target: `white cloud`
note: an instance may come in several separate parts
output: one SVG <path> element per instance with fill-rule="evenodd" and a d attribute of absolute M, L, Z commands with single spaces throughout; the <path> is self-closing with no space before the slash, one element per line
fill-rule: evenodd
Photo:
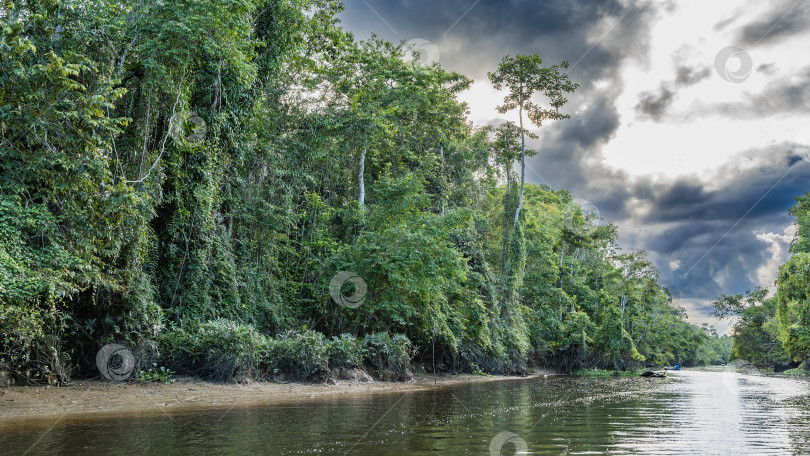
<path fill-rule="evenodd" d="M 770 254 L 770 259 L 752 272 L 751 280 L 757 283 L 763 284 L 773 291 L 775 287 L 774 283 L 777 278 L 779 267 L 786 262 L 789 257 L 789 246 L 795 235 L 796 231 L 795 225 L 791 225 L 784 230 L 783 234 L 775 233 L 771 232 L 767 233 L 755 233 L 758 239 L 766 243 Z"/>
<path fill-rule="evenodd" d="M 727 334 L 730 335 L 733 321 L 729 319 L 718 320 L 717 318 L 705 314 L 704 309 L 711 305 L 712 300 L 689 300 L 683 299 L 676 303 L 686 309 L 688 321 L 699 326 L 706 322 L 710 327 L 715 327 L 719 335 Z"/>
<path fill-rule="evenodd" d="M 793 74 L 810 64 L 810 54 L 798 50 L 806 48 L 806 38 L 799 36 L 779 45 L 759 46 L 746 49 L 753 61 L 754 71 L 742 84 L 725 81 L 714 68 L 714 59 L 718 52 L 725 47 L 736 44 L 739 26 L 754 21 L 772 6 L 766 2 L 712 1 L 679 1 L 672 14 L 661 14 L 651 29 L 649 58 L 642 64 L 628 64 L 621 72 L 625 90 L 617 100 L 617 107 L 622 116 L 622 123 L 613 139 L 602 150 L 605 163 L 634 175 L 664 175 L 668 177 L 695 175 L 707 180 L 715 170 L 742 150 L 765 147 L 793 140 L 810 122 L 809 115 L 785 117 L 777 115 L 768 118 L 732 119 L 727 115 L 707 115 L 713 106 L 744 104 L 768 89 L 776 76 L 754 70 L 760 65 L 770 64 L 776 67 L 779 75 Z M 669 110 L 660 123 L 636 119 L 635 107 L 642 92 L 656 92 L 663 83 L 672 83 L 678 66 L 711 70 L 711 76 L 690 87 L 678 88 Z M 731 26 L 716 29 L 715 25 L 727 18 L 735 18 Z M 737 60 L 730 59 L 728 69 L 733 71 Z M 780 106 L 770 106 L 778 111 Z"/>
<path fill-rule="evenodd" d="M 505 114 L 499 114 L 496 109 L 497 106 L 503 103 L 504 96 L 509 92 L 505 91 L 497 91 L 488 80 L 478 80 L 473 83 L 469 89 L 459 94 L 458 97 L 459 101 L 468 103 L 470 113 L 469 118 L 477 125 L 483 125 L 495 118 L 500 118 L 517 122 L 519 121 L 517 111 L 512 111 Z"/>

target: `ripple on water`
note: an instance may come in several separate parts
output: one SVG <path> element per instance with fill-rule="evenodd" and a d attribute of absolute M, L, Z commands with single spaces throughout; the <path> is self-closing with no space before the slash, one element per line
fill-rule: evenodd
<path fill-rule="evenodd" d="M 510 454 L 519 447 L 534 455 L 647 454 L 665 455 L 716 454 L 803 454 L 810 438 L 808 381 L 769 376 L 687 370 L 678 372 L 675 379 L 608 378 L 602 379 L 555 377 L 464 385 L 439 390 L 284 406 L 259 406 L 250 408 L 146 417 L 123 417 L 102 421 L 84 421 L 66 418 L 53 426 L 0 431 L 0 454 L 67 454 L 123 454 L 176 455 L 217 454 L 324 455 L 339 454 L 383 456 L 433 455 L 459 455 Z"/>

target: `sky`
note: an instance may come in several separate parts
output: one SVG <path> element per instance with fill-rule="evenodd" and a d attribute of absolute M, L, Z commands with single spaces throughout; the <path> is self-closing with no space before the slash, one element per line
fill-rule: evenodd
<path fill-rule="evenodd" d="M 530 147 L 540 153 L 527 160 L 527 182 L 568 189 L 574 198 L 587 201 L 597 209 L 604 222 L 619 226 L 619 242 L 623 249 L 644 249 L 675 297 L 693 322 L 714 324 L 721 333 L 727 331 L 729 322 L 711 318 L 711 301 L 721 294 L 737 294 L 758 285 L 773 287 L 779 267 L 789 256 L 789 245 L 794 235 L 793 218 L 787 212 L 796 197 L 810 190 L 810 0 L 733 1 L 719 0 L 640 1 L 622 0 L 554 0 L 546 1 L 494 0 L 346 0 L 341 25 L 361 40 L 374 34 L 393 42 L 407 41 L 419 49 L 422 61 L 437 61 L 446 69 L 462 73 L 476 81 L 460 98 L 470 106 L 470 119 L 479 125 L 518 118 L 516 113 L 499 114 L 495 109 L 505 94 L 494 90 L 486 77 L 505 55 L 539 54 L 546 66 L 569 61 L 569 77 L 581 86 L 562 110 L 572 118 L 543 124 Z"/>

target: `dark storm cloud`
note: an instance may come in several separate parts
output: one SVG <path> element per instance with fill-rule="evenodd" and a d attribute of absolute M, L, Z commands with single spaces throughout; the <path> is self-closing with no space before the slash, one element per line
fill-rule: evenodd
<path fill-rule="evenodd" d="M 781 235 L 794 219 L 786 211 L 792 206 L 794 197 L 807 191 L 806 183 L 810 177 L 810 164 L 794 155 L 787 144 L 774 149 L 750 151 L 758 160 L 756 165 L 742 169 L 729 164 L 718 175 L 713 189 L 706 189 L 706 183 L 695 178 L 683 178 L 668 182 L 637 181 L 632 196 L 655 209 L 645 213 L 621 214 L 626 218 L 619 224 L 628 230 L 628 238 L 643 242 L 644 247 L 658 258 L 665 261 L 678 261 L 682 267 L 675 271 L 665 271 L 665 275 L 689 296 L 707 300 L 730 290 L 740 291 L 759 285 L 754 274 L 757 268 L 772 261 L 768 243 L 758 238 L 757 233 L 776 233 Z M 633 233 L 635 226 L 648 228 L 644 234 Z"/>
<path fill-rule="evenodd" d="M 560 123 L 560 135 L 559 140 L 565 143 L 575 143 L 583 154 L 591 156 L 598 150 L 597 146 L 603 145 L 611 139 L 620 125 L 618 112 L 613 103 L 613 94 L 608 92 L 593 95 L 591 102 L 587 109 L 578 112 L 569 119 Z"/>
<path fill-rule="evenodd" d="M 787 187 L 792 182 L 786 161 L 784 166 L 775 167 L 769 170 L 759 169 L 739 174 L 733 178 L 725 179 L 722 188 L 710 191 L 705 188 L 706 183 L 695 179 L 679 179 L 667 186 L 653 191 L 650 201 L 658 210 L 649 214 L 643 219 L 644 223 L 684 222 L 701 221 L 709 223 L 716 221 L 726 221 L 746 214 L 749 219 L 773 216 L 774 205 L 787 204 L 796 193 L 788 193 L 794 190 Z M 780 186 L 768 192 L 768 188 L 781 179 Z M 753 204 L 763 198 L 758 205 Z M 792 170 L 794 174 L 801 171 Z"/>
<path fill-rule="evenodd" d="M 626 248 L 644 248 L 662 271 L 662 277 L 676 287 L 685 299 L 705 303 L 722 293 L 737 293 L 758 285 L 756 269 L 773 261 L 769 243 L 757 237 L 758 233 L 774 233 L 782 235 L 793 219 L 787 212 L 796 196 L 804 193 L 810 180 L 810 163 L 797 156 L 787 142 L 769 149 L 747 151 L 720 169 L 710 184 L 694 176 L 672 179 L 632 178 L 622 171 L 603 165 L 593 151 L 602 136 L 610 136 L 612 130 L 589 134 L 589 125 L 611 125 L 604 120 L 615 117 L 609 96 L 604 96 L 585 117 L 557 123 L 537 141 L 527 144 L 541 153 L 527 161 L 527 180 L 568 189 L 574 197 L 588 200 L 595 204 L 607 222 L 615 223 L 620 228 L 620 244 Z M 692 306 L 690 310 L 697 315 L 707 315 L 704 309 Z M 680 268 L 673 271 L 667 267 L 670 261 L 680 262 Z M 584 132 L 586 140 L 577 137 Z"/>
<path fill-rule="evenodd" d="M 807 32 L 807 28 L 810 23 L 810 3 L 803 0 L 785 0 L 777 3 L 766 16 L 742 27 L 739 33 L 739 41 L 745 45 L 757 45 L 761 43 L 771 43 L 799 34 Z"/>
<path fill-rule="evenodd" d="M 594 168 L 591 162 L 598 161 L 601 157 L 600 148 L 613 137 L 620 124 L 620 116 L 616 109 L 614 101 L 615 94 L 611 92 L 594 92 L 587 108 L 573 113 L 570 119 L 559 121 L 538 130 L 540 139 L 527 141 L 527 146 L 539 152 L 538 156 L 527 159 L 527 180 L 533 183 L 543 183 L 556 188 L 570 189 L 577 198 L 593 190 L 605 190 L 621 179 L 622 171 L 606 168 Z"/>
<path fill-rule="evenodd" d="M 580 0 L 557 0 L 538 2 L 523 0 L 500 1 L 494 0 L 451 0 L 440 2 L 425 0 L 396 2 L 377 0 L 347 0 L 343 17 L 344 26 L 362 39 L 374 31 L 391 42 L 419 38 L 430 41 L 439 48 L 441 65 L 479 80 L 486 78 L 486 72 L 494 70 L 503 55 L 538 53 L 546 63 L 552 64 L 567 60 L 572 64 L 571 74 L 576 81 L 587 84 L 600 78 L 613 77 L 624 58 L 644 54 L 648 21 L 654 13 L 650 6 L 626 6 L 615 0 L 592 1 Z M 597 28 L 608 31 L 602 40 L 593 37 Z"/>

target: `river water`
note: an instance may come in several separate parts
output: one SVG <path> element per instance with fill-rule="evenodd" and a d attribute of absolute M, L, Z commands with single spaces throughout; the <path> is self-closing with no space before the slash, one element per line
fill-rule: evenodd
<path fill-rule="evenodd" d="M 530 454 L 534 455 L 633 454 L 677 455 L 810 454 L 810 381 L 782 377 L 684 370 L 669 379 L 618 378 L 596 379 L 557 377 L 510 380 L 456 386 L 430 391 L 301 402 L 297 404 L 226 408 L 222 410 L 96 419 L 63 418 L 59 421 L 0 426 L 0 454 L 69 455 L 208 455 L 230 454 L 249 455 L 497 455 Z"/>

